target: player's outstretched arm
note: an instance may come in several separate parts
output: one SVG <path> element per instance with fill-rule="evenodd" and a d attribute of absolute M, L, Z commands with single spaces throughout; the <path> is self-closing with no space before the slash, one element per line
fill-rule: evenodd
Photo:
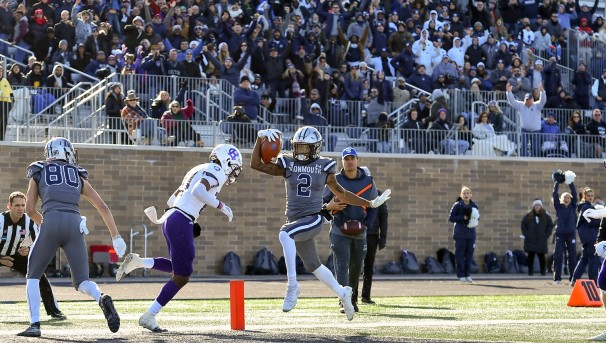
<path fill-rule="evenodd" d="M 274 176 L 283 176 L 285 173 L 285 169 L 282 167 L 274 163 L 263 163 L 261 157 L 261 147 L 262 143 L 265 138 L 257 137 L 252 153 L 250 167 L 255 170 Z"/>
<path fill-rule="evenodd" d="M 382 195 L 370 201 L 360 197 L 353 193 L 344 189 L 338 182 L 334 174 L 329 174 L 326 183 L 332 192 L 341 200 L 347 203 L 352 205 L 369 207 L 373 208 L 377 208 L 387 200 L 390 199 L 391 189 L 386 189 Z"/>
<path fill-rule="evenodd" d="M 326 183 L 334 195 L 335 195 L 342 201 L 348 204 L 360 206 L 370 207 L 371 203 L 370 201 L 360 197 L 353 193 L 345 189 L 340 185 L 336 179 L 335 174 L 329 174 Z"/>

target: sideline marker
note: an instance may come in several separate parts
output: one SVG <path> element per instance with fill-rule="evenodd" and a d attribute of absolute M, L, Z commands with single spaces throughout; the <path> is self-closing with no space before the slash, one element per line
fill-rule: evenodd
<path fill-rule="evenodd" d="M 600 296 L 600 292 L 596 285 L 594 281 L 589 279 L 578 279 L 576 281 L 570 297 L 569 301 L 567 305 L 573 307 L 598 307 L 602 306 L 602 301 Z"/>
<path fill-rule="evenodd" d="M 230 280 L 230 300 L 231 322 L 231 330 L 245 330 L 244 302 L 244 280 Z"/>

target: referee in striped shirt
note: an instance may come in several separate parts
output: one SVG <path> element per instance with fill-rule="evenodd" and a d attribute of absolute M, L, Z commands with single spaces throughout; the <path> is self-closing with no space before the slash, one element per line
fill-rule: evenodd
<path fill-rule="evenodd" d="M 8 211 L 4 212 L 0 215 L 0 227 L 2 230 L 0 244 L 0 265 L 8 267 L 13 269 L 25 277 L 27 271 L 28 257 L 30 246 L 35 239 L 39 232 L 38 225 L 25 214 L 26 196 L 21 192 L 14 192 L 9 195 Z M 59 309 L 53 294 L 51 285 L 47 277 L 43 274 L 40 280 L 40 291 L 42 300 L 47 313 L 54 319 L 62 320 L 67 318 Z"/>

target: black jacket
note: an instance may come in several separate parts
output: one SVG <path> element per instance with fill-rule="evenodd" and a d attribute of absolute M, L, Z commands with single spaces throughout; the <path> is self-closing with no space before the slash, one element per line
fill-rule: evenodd
<path fill-rule="evenodd" d="M 543 208 L 539 214 L 535 216 L 534 209 L 524 216 L 521 223 L 521 231 L 525 238 L 524 241 L 524 252 L 544 253 L 548 253 L 548 239 L 552 233 L 554 225 L 553 221 L 550 215 L 549 215 Z"/>
<path fill-rule="evenodd" d="M 380 245 L 385 245 L 387 236 L 388 226 L 388 208 L 386 202 L 377 208 L 378 211 L 373 225 L 367 228 L 367 236 L 378 236 L 379 238 Z M 379 197 L 382 193 L 382 191 L 378 190 Z"/>

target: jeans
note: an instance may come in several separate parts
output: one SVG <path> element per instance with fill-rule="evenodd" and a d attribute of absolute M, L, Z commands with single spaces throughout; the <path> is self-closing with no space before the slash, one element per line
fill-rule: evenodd
<path fill-rule="evenodd" d="M 531 131 L 522 129 L 521 140 L 522 141 L 520 149 L 520 156 L 529 156 L 528 151 L 528 146 L 529 140 L 531 145 L 530 150 L 531 153 L 530 156 L 539 157 L 541 156 L 540 151 L 540 137 L 537 133 L 542 132 L 539 130 L 535 131 Z"/>
<path fill-rule="evenodd" d="M 331 249 L 333 253 L 336 276 L 337 281 L 343 286 L 351 286 L 353 290 L 352 302 L 356 304 L 357 300 L 359 279 L 361 272 L 363 263 L 367 250 L 366 239 L 358 239 L 331 233 L 330 240 Z"/>

